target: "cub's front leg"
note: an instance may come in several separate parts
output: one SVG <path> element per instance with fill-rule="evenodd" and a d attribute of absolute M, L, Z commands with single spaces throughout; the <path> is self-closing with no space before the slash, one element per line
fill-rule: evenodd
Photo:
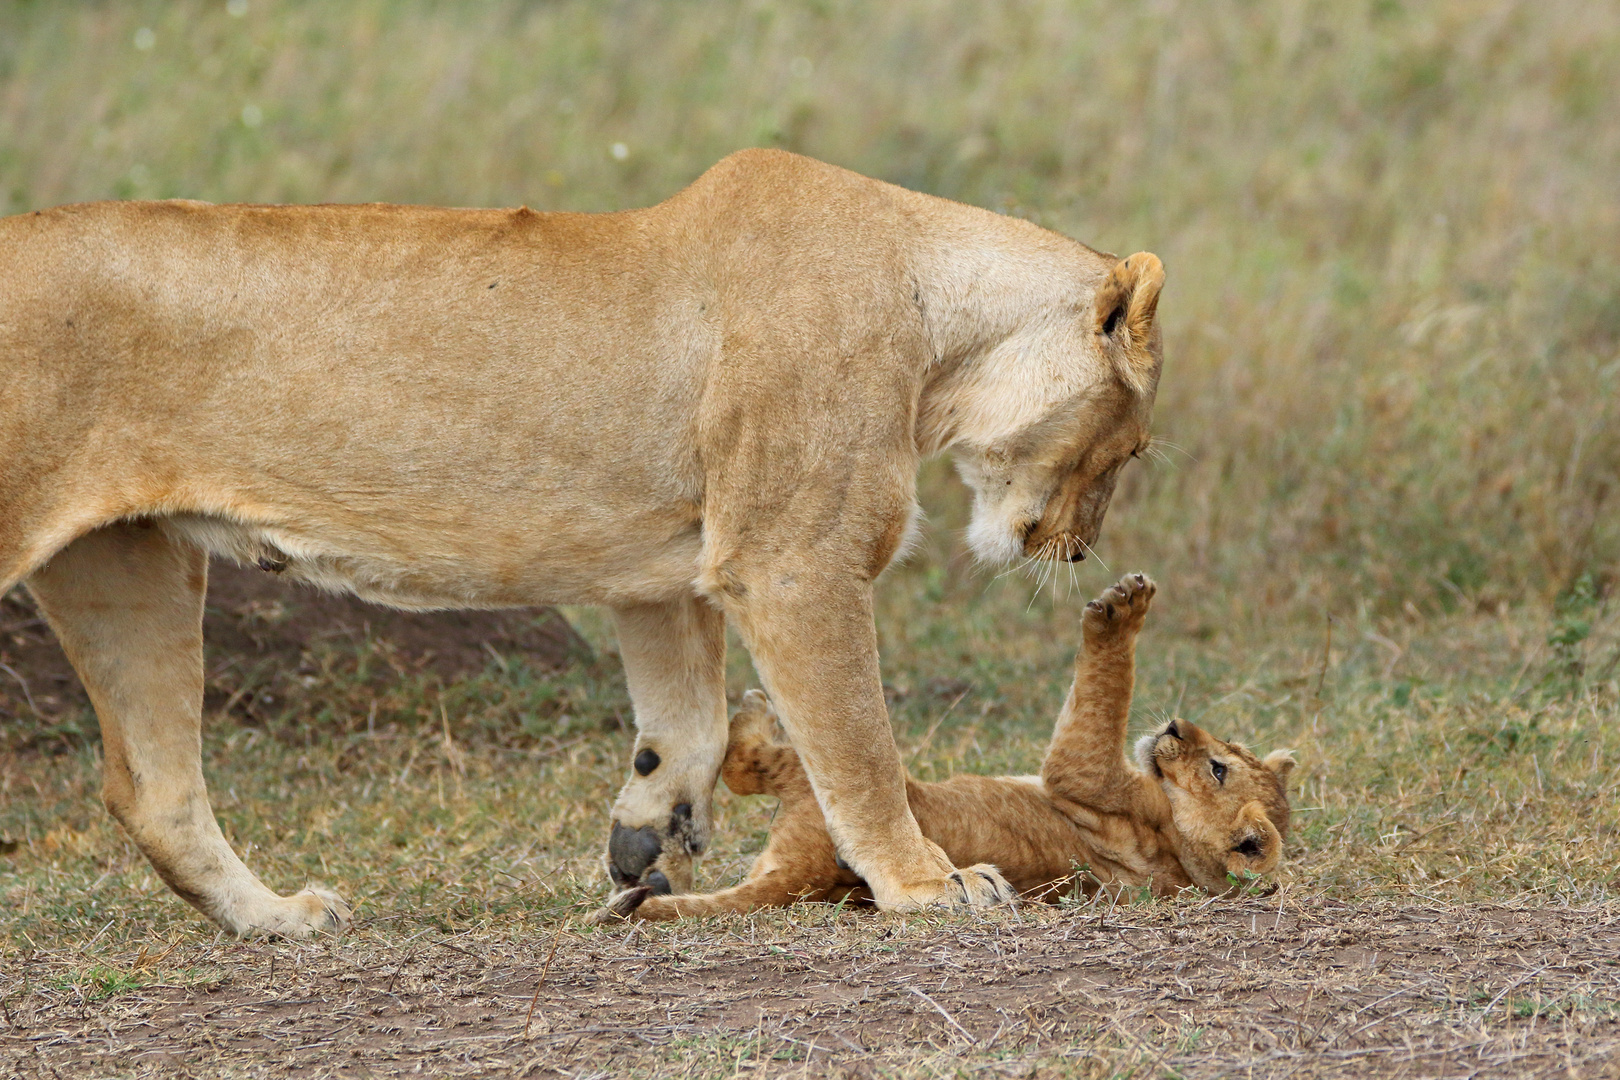
<path fill-rule="evenodd" d="M 1141 776 L 1124 760 L 1124 745 L 1134 686 L 1136 641 L 1156 591 L 1154 581 L 1139 573 L 1127 575 L 1086 605 L 1082 618 L 1083 646 L 1075 661 L 1075 679 L 1061 713 L 1040 774 L 1049 792 L 1103 812 L 1128 809 Z"/>

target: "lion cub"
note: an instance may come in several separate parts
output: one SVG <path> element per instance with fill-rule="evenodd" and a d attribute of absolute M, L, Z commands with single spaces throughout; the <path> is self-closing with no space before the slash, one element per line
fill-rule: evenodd
<path fill-rule="evenodd" d="M 1276 751 L 1262 760 L 1239 744 L 1222 742 L 1183 719 L 1136 743 L 1134 764 L 1124 756 L 1124 743 L 1134 681 L 1134 644 L 1156 590 L 1152 580 L 1133 573 L 1086 605 L 1074 679 L 1038 777 L 960 775 L 938 784 L 908 780 L 908 800 L 924 834 L 942 847 L 954 865 L 991 864 L 1025 898 L 1054 900 L 1078 887 L 1091 894 L 1102 884 L 1147 885 L 1160 896 L 1194 885 L 1216 894 L 1276 867 L 1290 816 L 1285 780 L 1295 764 L 1289 751 Z M 754 910 L 806 901 L 869 901 L 861 879 L 841 863 L 796 751 L 774 739 L 775 717 L 763 694 L 751 690 L 733 719 L 722 776 L 735 794 L 774 794 L 782 800 L 767 843 L 744 883 L 705 895 L 655 895 L 645 886 L 615 895 L 599 918 L 628 917 L 656 920 Z"/>

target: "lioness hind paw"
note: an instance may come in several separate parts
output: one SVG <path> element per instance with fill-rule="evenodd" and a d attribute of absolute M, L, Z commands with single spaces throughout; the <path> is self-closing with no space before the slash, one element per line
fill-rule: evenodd
<path fill-rule="evenodd" d="M 313 929 L 320 933 L 337 933 L 347 928 L 352 922 L 352 908 L 337 894 L 328 889 L 312 886 L 300 891 L 296 896 L 310 896 L 320 903 L 322 909 L 323 917 Z"/>
<path fill-rule="evenodd" d="M 348 904 L 334 892 L 323 888 L 312 886 L 286 897 L 274 897 L 272 906 L 257 909 L 251 914 L 235 918 L 215 916 L 227 929 L 242 938 L 270 937 L 291 940 L 304 940 L 317 936 L 335 936 L 347 928 L 352 920 L 352 912 Z"/>

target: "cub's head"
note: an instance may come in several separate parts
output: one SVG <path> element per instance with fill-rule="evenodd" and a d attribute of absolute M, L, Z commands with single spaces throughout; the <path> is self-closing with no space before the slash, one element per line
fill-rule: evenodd
<path fill-rule="evenodd" d="M 1148 447 L 1152 407 L 1162 361 L 1161 335 L 1154 315 L 1165 274 L 1158 257 L 1140 252 L 1116 263 L 1095 287 L 1032 320 L 992 351 L 957 398 L 963 414 L 971 414 L 954 445 L 958 470 L 976 495 L 968 538 L 976 555 L 987 564 L 1004 564 L 1022 556 L 1078 562 L 1095 542 L 1122 468 Z"/>
<path fill-rule="evenodd" d="M 1175 825 L 1181 837 L 1181 862 L 1196 884 L 1210 893 L 1225 893 L 1231 886 L 1275 869 L 1291 814 L 1285 783 L 1296 762 L 1289 751 L 1275 751 L 1262 760 L 1241 745 L 1220 741 L 1185 719 L 1170 722 L 1159 734 L 1146 736 L 1136 746 L 1138 764 L 1148 776 L 1157 781 L 1169 800 Z"/>

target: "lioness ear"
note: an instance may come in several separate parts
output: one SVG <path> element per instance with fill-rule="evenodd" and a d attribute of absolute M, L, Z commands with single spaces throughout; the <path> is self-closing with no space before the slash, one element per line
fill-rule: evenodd
<path fill-rule="evenodd" d="M 1138 394 L 1150 393 L 1157 380 L 1157 361 L 1148 347 L 1165 274 L 1162 264 L 1152 253 L 1138 252 L 1117 263 L 1097 291 L 1094 300 L 1094 331 L 1106 340 L 1108 350 L 1115 358 L 1119 376 Z"/>
<path fill-rule="evenodd" d="M 1274 751 L 1266 756 L 1262 761 L 1263 765 L 1276 774 L 1280 782 L 1286 784 L 1287 779 L 1297 764 L 1292 751 L 1284 749 Z"/>

